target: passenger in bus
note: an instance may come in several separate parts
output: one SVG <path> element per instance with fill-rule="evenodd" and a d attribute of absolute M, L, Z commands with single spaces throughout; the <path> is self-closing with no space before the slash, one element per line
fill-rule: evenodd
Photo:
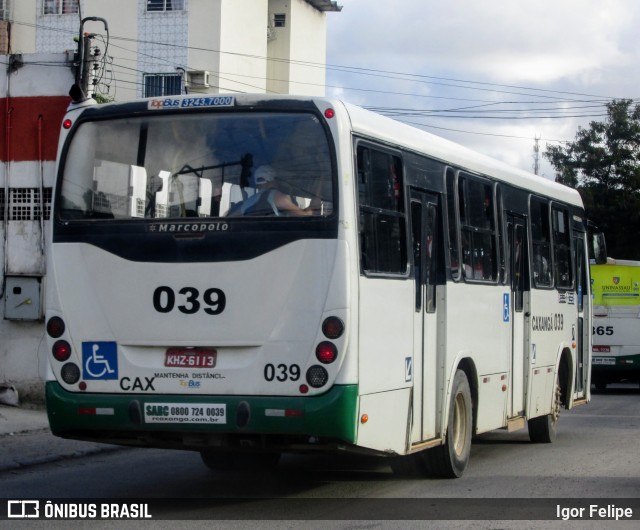
<path fill-rule="evenodd" d="M 466 279 L 473 279 L 472 254 L 471 246 L 470 241 L 470 237 L 469 233 L 464 229 L 461 233 L 462 266 L 462 270 L 463 274 Z"/>
<path fill-rule="evenodd" d="M 540 253 L 536 253 L 534 256 L 534 277 L 537 284 L 542 285 L 552 285 L 551 270 L 549 264 L 549 259 Z"/>
<path fill-rule="evenodd" d="M 315 206 L 312 202 L 308 207 L 303 209 L 293 202 L 290 197 L 280 191 L 277 187 L 275 170 L 270 166 L 264 165 L 257 168 L 255 175 L 255 181 L 258 191 L 250 197 L 234 206 L 227 216 L 240 216 L 244 215 L 249 216 L 272 215 L 280 216 L 284 215 L 305 216 L 315 215 Z"/>

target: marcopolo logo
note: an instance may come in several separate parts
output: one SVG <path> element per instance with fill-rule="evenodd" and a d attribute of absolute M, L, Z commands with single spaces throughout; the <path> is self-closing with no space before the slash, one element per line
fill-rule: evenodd
<path fill-rule="evenodd" d="M 229 224 L 221 222 L 195 222 L 191 223 L 155 223 L 148 225 L 148 231 L 156 233 L 167 233 L 202 234 L 211 232 L 228 231 L 229 229 Z"/>

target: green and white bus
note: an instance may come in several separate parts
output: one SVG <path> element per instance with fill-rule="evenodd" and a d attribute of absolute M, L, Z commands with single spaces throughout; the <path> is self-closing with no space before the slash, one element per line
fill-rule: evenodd
<path fill-rule="evenodd" d="M 170 97 L 107 105 L 72 104 L 64 121 L 59 151 L 48 278 L 46 322 L 50 354 L 46 396 L 51 430 L 58 436 L 119 444 L 196 450 L 211 469 L 234 469 L 272 466 L 283 452 L 335 451 L 388 456 L 394 468 L 447 477 L 461 476 L 468 462 L 472 436 L 496 429 L 528 429 L 532 441 L 553 441 L 560 411 L 590 400 L 591 307 L 585 211 L 577 191 L 506 165 L 435 136 L 340 101 L 325 98 L 255 95 L 221 95 L 197 97 Z"/>
<path fill-rule="evenodd" d="M 591 279 L 593 298 L 593 334 L 592 381 L 598 390 L 604 390 L 609 383 L 632 382 L 640 382 L 640 261 L 618 260 L 609 258 L 606 264 L 591 264 Z"/>

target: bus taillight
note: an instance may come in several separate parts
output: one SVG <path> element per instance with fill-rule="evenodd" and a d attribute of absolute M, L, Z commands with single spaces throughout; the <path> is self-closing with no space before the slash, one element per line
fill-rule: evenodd
<path fill-rule="evenodd" d="M 59 338 L 64 332 L 66 328 L 64 321 L 60 317 L 54 316 L 47 322 L 46 329 L 50 337 L 55 338 Z"/>
<path fill-rule="evenodd" d="M 316 356 L 319 361 L 324 364 L 328 364 L 334 362 L 337 356 L 337 350 L 336 346 L 332 343 L 328 341 L 324 341 L 319 344 L 316 348 Z"/>
<path fill-rule="evenodd" d="M 52 349 L 52 353 L 55 359 L 61 362 L 65 361 L 70 358 L 71 352 L 71 346 L 67 341 L 63 340 L 59 340 L 54 343 Z"/>
<path fill-rule="evenodd" d="M 330 339 L 337 339 L 343 334 L 344 330 L 344 325 L 342 321 L 338 318 L 334 316 L 331 316 L 326 318 L 323 322 L 322 327 L 322 331 L 325 336 Z"/>

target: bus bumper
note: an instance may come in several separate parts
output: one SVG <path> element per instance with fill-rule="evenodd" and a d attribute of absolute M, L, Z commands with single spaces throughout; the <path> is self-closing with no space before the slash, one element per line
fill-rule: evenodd
<path fill-rule="evenodd" d="M 323 395 L 311 397 L 217 396 L 188 395 L 94 394 L 68 392 L 56 381 L 48 381 L 46 385 L 46 400 L 48 417 L 52 433 L 60 437 L 146 447 L 159 447 L 188 449 L 249 447 L 256 443 L 262 448 L 278 448 L 284 451 L 293 448 L 314 449 L 313 445 L 355 444 L 358 395 L 358 385 L 336 385 Z M 206 406 L 225 406 L 225 423 L 154 423 L 145 412 L 167 404 L 177 407 Z"/>
<path fill-rule="evenodd" d="M 592 356 L 592 373 L 591 380 L 596 386 L 610 383 L 627 382 L 640 382 L 640 354 L 621 356 L 610 356 L 594 353 Z"/>

